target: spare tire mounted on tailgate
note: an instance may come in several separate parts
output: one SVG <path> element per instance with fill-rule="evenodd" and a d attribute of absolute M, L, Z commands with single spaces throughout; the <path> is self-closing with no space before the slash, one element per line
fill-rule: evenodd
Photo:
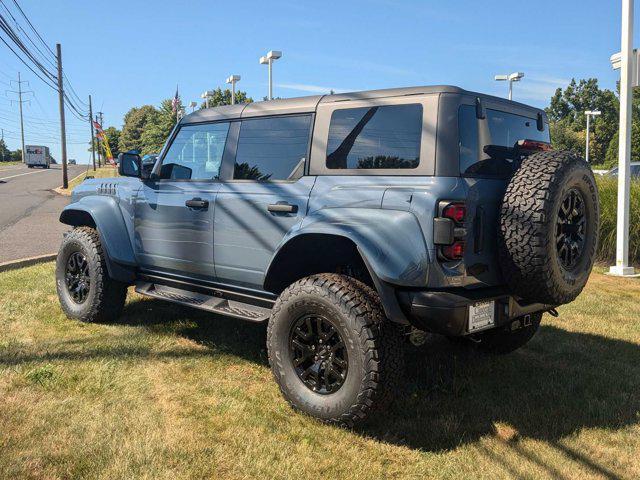
<path fill-rule="evenodd" d="M 569 152 L 559 151 L 543 151 L 524 157 L 508 184 L 501 207 L 499 244 L 501 268 L 506 282 L 515 294 L 528 301 L 554 305 L 567 303 L 575 299 L 586 283 L 592 267 L 597 247 L 599 208 L 597 189 L 592 171 L 585 161 Z"/>

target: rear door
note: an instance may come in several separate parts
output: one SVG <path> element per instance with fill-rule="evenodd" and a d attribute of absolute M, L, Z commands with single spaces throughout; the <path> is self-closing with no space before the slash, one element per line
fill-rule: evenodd
<path fill-rule="evenodd" d="M 498 265 L 497 237 L 500 208 L 507 184 L 513 171 L 513 161 L 491 155 L 492 149 L 487 146 L 512 147 L 520 140 L 526 139 L 550 142 L 548 125 L 544 122 L 542 130 L 538 130 L 536 110 L 530 109 L 521 109 L 509 111 L 507 106 L 485 102 L 484 118 L 477 118 L 475 104 L 461 105 L 458 110 L 458 140 L 460 173 L 469 188 L 467 207 L 468 215 L 473 224 L 472 233 L 468 239 L 464 257 L 468 273 L 485 286 L 492 286 L 502 283 Z"/>
<path fill-rule="evenodd" d="M 135 205 L 135 250 L 140 267 L 159 272 L 172 273 L 195 278 L 213 279 L 215 275 L 213 256 L 213 218 L 216 194 L 221 186 L 218 178 L 230 125 L 229 121 L 203 124 L 184 125 L 179 129 L 162 160 L 159 179 L 145 181 L 138 195 Z"/>
<path fill-rule="evenodd" d="M 242 119 L 235 157 L 217 194 L 214 227 L 214 254 L 216 273 L 220 282 L 261 290 L 267 266 L 273 254 L 287 232 L 302 220 L 307 210 L 308 198 L 314 182 L 314 177 L 304 176 L 308 157 L 312 114 Z"/>

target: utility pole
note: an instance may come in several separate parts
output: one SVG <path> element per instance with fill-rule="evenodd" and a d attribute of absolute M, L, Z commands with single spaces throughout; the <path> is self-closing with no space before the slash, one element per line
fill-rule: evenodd
<path fill-rule="evenodd" d="M 20 72 L 18 72 L 18 85 L 19 107 L 20 116 L 21 136 L 21 146 L 22 150 L 21 153 L 22 159 L 22 163 L 25 163 L 25 154 L 24 131 L 23 118 L 22 97 L 22 93 Z"/>
<path fill-rule="evenodd" d="M 5 148 L 4 143 L 4 130 L 2 129 L 0 129 L 2 137 L 1 138 L 3 143 L 3 147 L 1 152 L 2 156 L 2 162 L 4 162 L 4 152 Z"/>
<path fill-rule="evenodd" d="M 30 91 L 22 91 L 22 83 L 29 83 L 21 80 L 20 72 L 18 72 L 18 78 L 17 82 L 18 86 L 18 91 L 11 90 L 7 90 L 7 92 L 13 93 L 18 95 L 18 99 L 20 118 L 21 139 L 22 157 L 22 162 L 25 163 L 25 153 L 24 134 L 23 111 L 22 104 L 29 101 L 28 100 L 22 101 L 22 95 L 28 93 L 33 93 Z M 13 79 L 12 82 L 16 82 Z M 15 100 L 11 100 L 12 103 Z"/>
<path fill-rule="evenodd" d="M 67 157 L 66 140 L 65 116 L 64 105 L 64 100 L 62 59 L 61 44 L 56 44 L 57 54 L 57 76 L 59 100 L 61 136 L 61 155 L 63 179 L 63 188 L 68 189 Z"/>
<path fill-rule="evenodd" d="M 89 119 L 91 134 L 91 146 L 92 156 L 93 170 L 96 171 L 95 145 L 95 140 L 93 120 L 92 105 L 92 98 L 89 94 Z"/>

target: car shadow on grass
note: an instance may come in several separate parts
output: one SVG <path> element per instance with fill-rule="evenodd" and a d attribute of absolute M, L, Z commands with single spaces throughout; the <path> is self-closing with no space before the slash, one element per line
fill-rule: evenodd
<path fill-rule="evenodd" d="M 529 437 L 556 444 L 561 438 L 585 428 L 615 429 L 637 423 L 637 413 L 640 409 L 640 347 L 634 343 L 581 333 L 576 333 L 543 324 L 535 338 L 521 350 L 505 356 L 488 356 L 469 348 L 453 345 L 442 337 L 434 336 L 420 349 L 407 345 L 405 379 L 393 405 L 382 414 L 377 415 L 355 432 L 385 442 L 427 451 L 446 451 L 488 435 L 495 436 L 516 449 L 519 438 Z M 265 346 L 266 326 L 217 316 L 155 300 L 129 302 L 121 320 L 123 324 L 138 325 L 186 337 L 210 348 L 267 365 Z M 578 461 L 582 458 L 579 452 L 564 451 Z"/>

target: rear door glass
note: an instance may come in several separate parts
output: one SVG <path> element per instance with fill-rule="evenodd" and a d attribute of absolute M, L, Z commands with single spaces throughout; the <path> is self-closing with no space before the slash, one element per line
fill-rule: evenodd
<path fill-rule="evenodd" d="M 458 127 L 459 133 L 459 154 L 461 175 L 470 176 L 487 176 L 504 178 L 512 173 L 512 160 L 492 157 L 486 152 L 486 146 L 491 145 L 503 147 L 513 147 L 520 140 L 526 139 L 550 142 L 548 126 L 545 122 L 543 131 L 537 130 L 537 119 L 497 110 L 486 109 L 486 120 L 477 119 L 475 106 L 469 105 L 462 105 L 459 109 Z"/>

